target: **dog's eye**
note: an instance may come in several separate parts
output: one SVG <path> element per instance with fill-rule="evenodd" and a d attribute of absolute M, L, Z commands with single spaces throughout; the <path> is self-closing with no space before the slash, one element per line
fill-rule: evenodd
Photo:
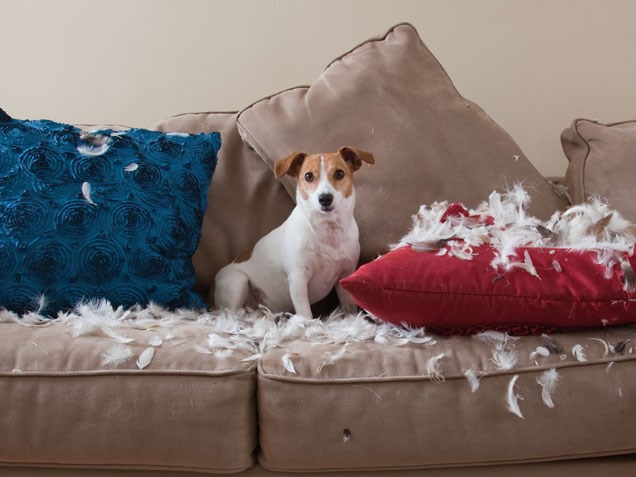
<path fill-rule="evenodd" d="M 337 180 L 342 180 L 345 176 L 345 172 L 341 169 L 337 169 L 334 174 L 334 178 Z"/>
<path fill-rule="evenodd" d="M 312 172 L 308 172 L 304 175 L 305 181 L 309 182 L 312 182 L 314 179 L 314 174 Z"/>

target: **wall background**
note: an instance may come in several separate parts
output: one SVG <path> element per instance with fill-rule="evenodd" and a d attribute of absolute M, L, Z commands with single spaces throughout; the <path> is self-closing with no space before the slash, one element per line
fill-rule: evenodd
<path fill-rule="evenodd" d="M 266 95 L 299 84 L 310 84 L 332 59 L 370 37 L 384 33 L 392 25 L 405 20 L 413 24 L 454 81 L 460 93 L 480 105 L 515 138 L 535 166 L 546 176 L 563 175 L 567 165 L 559 143 L 559 134 L 577 116 L 609 122 L 636 118 L 636 1 L 627 0 L 352 0 L 0 0 L 0 106 L 17 118 L 47 118 L 70 123 L 106 123 L 145 127 L 166 116 L 184 112 L 237 110 Z"/>

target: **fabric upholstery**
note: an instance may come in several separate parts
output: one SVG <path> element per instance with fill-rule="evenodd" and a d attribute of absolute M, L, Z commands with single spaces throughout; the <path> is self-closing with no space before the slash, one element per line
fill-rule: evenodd
<path fill-rule="evenodd" d="M 191 257 L 197 247 L 209 181 L 215 169 L 220 142 L 218 133 L 195 135 L 173 135 L 139 129 L 121 131 L 103 130 L 88 133 L 72 126 L 44 120 L 36 121 L 11 120 L 0 125 L 0 305 L 20 313 L 44 307 L 40 297 L 46 298 L 44 309 L 51 314 L 72 308 L 78 301 L 104 297 L 118 307 L 153 302 L 174 308 L 204 306 L 203 301 L 191 290 L 195 280 Z"/>
<path fill-rule="evenodd" d="M 408 344 L 400 347 L 370 343 L 350 343 L 342 353 L 342 345 L 310 345 L 299 340 L 281 349 L 271 349 L 258 367 L 258 410 L 260 422 L 260 464 L 267 469 L 288 472 L 351 470 L 385 470 L 494 464 L 577 458 L 636 452 L 636 431 L 630 418 L 636 411 L 636 382 L 632 379 L 636 358 L 631 342 L 636 329 L 618 327 L 576 333 L 521 337 L 517 340 L 488 341 L 485 337 L 437 337 L 434 345 Z M 552 369 L 559 374 L 552 394 L 552 409 L 542 399 L 543 389 L 537 381 L 543 373 Z M 503 349 L 516 353 L 518 360 L 509 370 L 496 366 L 495 353 Z M 508 411 L 506 397 L 512 381 L 512 394 L 520 396 L 518 403 L 522 417 Z M 480 381 L 474 393 L 464 373 L 471 369 Z M 571 350 L 579 344 L 586 355 L 585 361 L 578 360 Z M 286 355 L 293 362 L 295 373 L 287 371 L 282 359 Z M 439 373 L 434 377 L 428 363 L 437 357 Z M 549 356 L 544 357 L 535 352 L 539 346 L 549 348 Z"/>
<path fill-rule="evenodd" d="M 629 121 L 606 124 L 586 119 L 577 119 L 572 122 L 571 126 L 563 131 L 561 137 L 562 146 L 569 163 L 566 175 L 566 184 L 570 195 L 574 203 L 581 203 L 595 196 L 605 200 L 628 219 L 636 222 L 636 183 L 633 179 L 636 175 L 635 151 L 636 147 L 636 121 Z"/>
<path fill-rule="evenodd" d="M 356 218 L 360 229 L 361 261 L 366 262 L 385 252 L 388 244 L 397 240 L 409 227 L 411 214 L 415 213 L 420 204 L 443 200 L 474 206 L 492 190 L 521 181 L 532 191 L 533 204 L 529 210 L 535 216 L 546 218 L 563 204 L 508 134 L 477 105 L 461 96 L 440 64 L 427 48 L 411 25 L 399 24 L 384 36 L 367 41 L 330 63 L 311 86 L 292 88 L 263 99 L 243 110 L 238 117 L 239 130 L 245 141 L 273 168 L 274 163 L 295 151 L 312 153 L 336 151 L 341 146 L 355 146 L 375 155 L 376 165 L 363 168 L 356 173 Z M 295 183 L 289 177 L 284 182 L 289 193 L 294 197 Z"/>
<path fill-rule="evenodd" d="M 218 360 L 212 355 L 198 353 L 193 349 L 197 343 L 204 344 L 210 331 L 205 325 L 191 322 L 186 326 L 163 328 L 157 323 L 153 328 L 117 330 L 120 335 L 135 340 L 124 347 L 132 351 L 121 363 L 107 364 L 104 357 L 115 346 L 122 346 L 98 331 L 74 338 L 75 328 L 60 322 L 47 326 L 30 327 L 6 322 L 0 324 L 0 394 L 6 410 L 0 414 L 0 463 L 7 465 L 53 466 L 205 471 L 210 472 L 236 472 L 251 467 L 257 439 L 254 368 L 253 362 L 241 362 L 248 354 L 240 351 L 230 357 Z M 153 360 L 142 370 L 135 364 L 151 339 L 158 336 L 165 341 L 155 348 Z"/>
<path fill-rule="evenodd" d="M 605 266 L 598 264 L 597 252 L 592 251 L 572 251 L 562 248 L 518 248 L 517 253 L 522 256 L 527 253 L 537 271 L 538 277 L 521 268 L 501 273 L 489 266 L 495 256 L 495 250 L 489 246 L 476 247 L 471 261 L 432 252 L 419 252 L 406 245 L 360 267 L 355 273 L 341 281 L 342 286 L 353 296 L 359 306 L 385 321 L 449 333 L 469 334 L 492 329 L 518 334 L 535 334 L 579 327 L 594 327 L 632 323 L 636 322 L 636 306 L 634 293 L 625 291 L 622 270 L 617 264 L 609 278 L 604 277 Z M 636 267 L 636 257 L 629 260 Z"/>

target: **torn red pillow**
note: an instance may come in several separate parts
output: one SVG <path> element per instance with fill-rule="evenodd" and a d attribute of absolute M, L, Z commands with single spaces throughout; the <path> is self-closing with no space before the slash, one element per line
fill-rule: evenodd
<path fill-rule="evenodd" d="M 533 264 L 536 274 L 529 273 L 527 269 L 517 268 L 506 271 L 498 270 L 491 265 L 496 256 L 496 249 L 489 245 L 473 247 L 472 259 L 468 260 L 435 251 L 416 251 L 410 246 L 403 246 L 361 267 L 353 274 L 339 282 L 350 293 L 359 306 L 381 319 L 392 323 L 420 327 L 446 334 L 470 334 L 492 329 L 518 334 L 533 334 L 575 328 L 626 324 L 636 322 L 636 295 L 624 287 L 624 272 L 620 265 L 614 266 L 609 277 L 594 251 L 573 251 L 563 248 L 522 247 L 517 249 L 517 254 Z M 636 260 L 633 255 L 627 258 L 633 269 Z"/>
<path fill-rule="evenodd" d="M 636 278 L 633 270 L 636 226 L 599 200 L 573 206 L 564 211 L 558 211 L 546 222 L 526 214 L 529 196 L 519 184 L 503 195 L 495 191 L 474 210 L 455 204 L 440 202 L 422 206 L 413 218 L 413 227 L 389 253 L 365 265 L 340 283 L 361 307 L 385 321 L 447 333 L 468 334 L 493 329 L 518 334 L 538 333 L 577 328 L 636 323 Z"/>

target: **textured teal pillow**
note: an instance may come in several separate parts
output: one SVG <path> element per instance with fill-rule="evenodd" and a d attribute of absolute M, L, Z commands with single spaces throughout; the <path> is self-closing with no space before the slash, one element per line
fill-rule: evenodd
<path fill-rule="evenodd" d="M 0 124 L 0 306 L 20 313 L 33 309 L 34 303 L 44 296 L 47 303 L 46 312 L 50 314 L 73 307 L 78 301 L 106 297 L 115 307 L 153 302 L 172 308 L 205 306 L 201 298 L 191 290 L 195 277 L 191 259 L 198 243 L 203 215 L 207 202 L 207 192 L 216 164 L 221 141 L 218 133 L 192 135 L 163 133 L 138 129 L 120 131 L 104 130 L 87 133 L 75 127 L 46 120 L 16 120 L 6 117 Z"/>

